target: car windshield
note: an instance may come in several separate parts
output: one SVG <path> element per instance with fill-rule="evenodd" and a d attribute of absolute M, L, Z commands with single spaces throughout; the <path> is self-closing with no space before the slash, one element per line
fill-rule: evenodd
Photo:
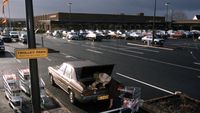
<path fill-rule="evenodd" d="M 15 31 L 11 31 L 10 34 L 15 35 L 17 35 L 19 33 Z"/>

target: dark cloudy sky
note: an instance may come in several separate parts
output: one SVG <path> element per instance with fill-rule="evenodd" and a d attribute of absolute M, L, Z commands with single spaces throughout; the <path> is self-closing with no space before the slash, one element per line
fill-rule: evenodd
<path fill-rule="evenodd" d="M 60 12 L 69 12 L 69 8 L 68 3 L 71 2 L 72 4 L 72 9 L 71 9 L 73 13 L 90 13 L 111 14 L 118 14 L 122 13 L 127 14 L 134 15 L 143 11 L 145 15 L 153 15 L 154 1 L 156 0 L 33 0 L 34 14 L 35 15 L 47 14 L 51 13 Z M 199 14 L 200 16 L 200 0 L 157 0 L 157 15 L 162 16 L 166 15 L 166 6 L 164 5 L 166 2 L 170 2 L 169 9 L 173 9 L 175 11 L 179 11 L 183 12 L 187 15 L 188 19 L 192 19 L 193 15 Z M 25 0 L 10 0 L 9 8 L 5 6 L 5 11 L 7 18 L 8 16 L 8 9 L 10 9 L 10 17 L 21 18 L 25 17 Z M 4 16 L 3 15 L 1 10 L 0 15 L 0 16 Z M 0 4 L 2 7 L 2 1 Z"/>

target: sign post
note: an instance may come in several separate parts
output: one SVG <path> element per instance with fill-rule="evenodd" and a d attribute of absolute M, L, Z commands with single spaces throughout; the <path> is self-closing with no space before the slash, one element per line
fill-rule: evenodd
<path fill-rule="evenodd" d="M 38 68 L 37 59 L 29 59 L 29 65 L 31 80 L 31 91 L 32 105 L 33 113 L 41 113 L 40 100 L 40 90 L 39 85 Z M 32 0 L 25 0 L 26 10 L 26 21 L 27 29 L 28 43 L 28 47 L 29 49 L 36 48 L 36 44 L 34 30 L 34 23 L 33 19 L 34 21 L 33 10 L 33 5 Z"/>

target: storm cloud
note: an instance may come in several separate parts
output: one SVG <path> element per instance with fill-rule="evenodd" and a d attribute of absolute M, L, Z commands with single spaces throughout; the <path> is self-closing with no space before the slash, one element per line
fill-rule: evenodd
<path fill-rule="evenodd" d="M 118 14 L 122 13 L 132 15 L 143 12 L 144 14 L 149 16 L 153 15 L 154 1 L 156 0 L 33 0 L 34 10 L 34 15 L 39 15 L 52 13 L 61 12 L 69 12 L 69 8 L 68 3 L 71 1 L 72 5 L 71 9 L 73 13 L 90 13 L 111 14 Z M 200 14 L 200 10 L 199 3 L 200 5 L 200 0 L 157 0 L 157 15 L 160 16 L 164 16 L 166 13 L 166 8 L 165 3 L 168 2 L 170 3 L 169 8 L 169 9 L 173 9 L 175 11 L 181 11 L 185 13 L 188 17 L 188 19 L 191 19 L 194 15 L 199 14 Z M 14 18 L 24 18 L 25 16 L 25 0 L 10 0 L 10 5 L 9 3 L 10 11 L 10 16 Z M 7 16 L 8 14 L 8 7 L 5 7 L 5 12 Z M 1 16 L 3 16 L 2 12 L 1 11 Z M 0 4 L 2 7 L 2 1 Z"/>

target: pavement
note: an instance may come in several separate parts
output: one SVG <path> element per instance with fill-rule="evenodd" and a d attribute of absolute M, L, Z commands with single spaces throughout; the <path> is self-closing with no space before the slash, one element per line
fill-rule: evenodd
<path fill-rule="evenodd" d="M 1 98 L 0 105 L 0 109 L 1 113 L 14 113 L 13 109 L 9 106 L 8 100 L 5 98 L 5 94 L 3 89 L 0 89 L 0 100 Z"/>
<path fill-rule="evenodd" d="M 45 103 L 42 107 L 41 109 L 43 109 L 42 112 L 43 113 L 72 113 L 60 103 L 58 102 L 56 98 L 51 97 L 49 94 L 47 99 L 46 97 L 46 101 Z M 0 109 L 1 113 L 16 113 L 9 105 L 9 103 L 7 99 L 5 97 L 4 89 L 0 89 L 0 100 L 1 98 L 0 105 Z M 31 104 L 29 100 L 28 102 L 28 100 L 24 98 L 24 95 L 23 98 L 23 102 L 22 109 L 19 111 L 17 112 L 24 113 L 30 113 L 32 111 L 31 108 Z"/>

